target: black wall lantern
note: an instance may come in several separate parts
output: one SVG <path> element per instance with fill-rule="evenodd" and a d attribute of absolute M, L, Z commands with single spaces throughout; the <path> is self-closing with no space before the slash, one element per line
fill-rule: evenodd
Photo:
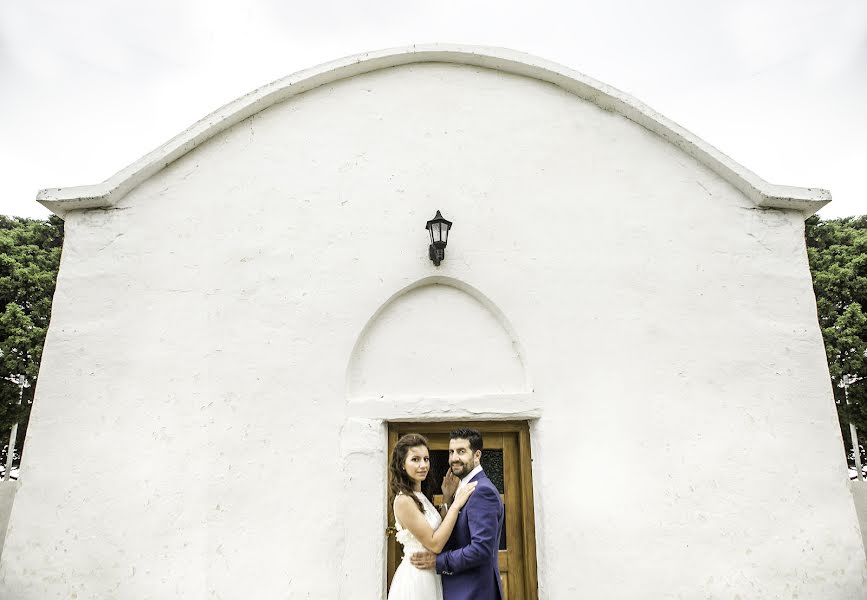
<path fill-rule="evenodd" d="M 438 209 L 434 219 L 427 221 L 426 228 L 429 232 L 431 241 L 429 248 L 429 256 L 435 266 L 439 266 L 445 255 L 445 249 L 447 244 L 449 231 L 453 223 L 443 218 Z"/>

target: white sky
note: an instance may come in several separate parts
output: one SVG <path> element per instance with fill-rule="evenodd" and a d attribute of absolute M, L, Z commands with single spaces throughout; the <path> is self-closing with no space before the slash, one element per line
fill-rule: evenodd
<path fill-rule="evenodd" d="M 43 217 L 49 213 L 33 200 L 39 188 L 92 184 L 104 180 L 220 106 L 264 84 L 304 68 L 349 54 L 416 43 L 447 42 L 508 47 L 561 63 L 629 93 L 679 123 L 771 183 L 830 188 L 835 201 L 819 212 L 825 218 L 867 213 L 867 190 L 862 180 L 867 172 L 867 0 L 659 0 L 555 1 L 465 0 L 357 2 L 329 0 L 305 3 L 271 0 L 148 0 L 5 0 L 0 7 L 0 214 Z"/>

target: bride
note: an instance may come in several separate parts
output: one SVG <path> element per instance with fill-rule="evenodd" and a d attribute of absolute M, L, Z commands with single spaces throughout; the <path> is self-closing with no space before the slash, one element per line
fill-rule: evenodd
<path fill-rule="evenodd" d="M 457 519 L 458 513 L 474 490 L 476 483 L 470 483 L 458 491 L 451 506 L 441 515 L 421 490 L 421 484 L 428 476 L 430 465 L 428 441 L 420 434 L 406 434 L 399 439 L 393 451 L 390 466 L 391 492 L 394 496 L 393 509 L 396 520 L 396 539 L 403 545 L 404 559 L 396 569 L 387 600 L 443 600 L 441 578 L 433 569 L 422 570 L 415 567 L 408 561 L 413 552 L 430 551 L 438 554 L 448 541 Z"/>

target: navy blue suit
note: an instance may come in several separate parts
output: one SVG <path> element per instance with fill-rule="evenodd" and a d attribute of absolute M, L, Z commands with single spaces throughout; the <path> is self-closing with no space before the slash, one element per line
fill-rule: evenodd
<path fill-rule="evenodd" d="M 444 549 L 436 558 L 436 571 L 442 575 L 444 600 L 502 600 L 502 594 L 498 558 L 499 541 L 503 525 L 504 510 L 499 493 L 483 471 L 470 480 L 477 482 L 477 486 L 460 512 L 452 533 Z"/>

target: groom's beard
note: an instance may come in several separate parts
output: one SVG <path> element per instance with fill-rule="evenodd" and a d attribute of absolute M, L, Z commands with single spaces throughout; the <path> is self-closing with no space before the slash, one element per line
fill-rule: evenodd
<path fill-rule="evenodd" d="M 454 475 L 461 479 L 471 472 L 475 465 L 471 463 L 467 464 L 459 461 L 454 461 L 450 466 Z"/>

